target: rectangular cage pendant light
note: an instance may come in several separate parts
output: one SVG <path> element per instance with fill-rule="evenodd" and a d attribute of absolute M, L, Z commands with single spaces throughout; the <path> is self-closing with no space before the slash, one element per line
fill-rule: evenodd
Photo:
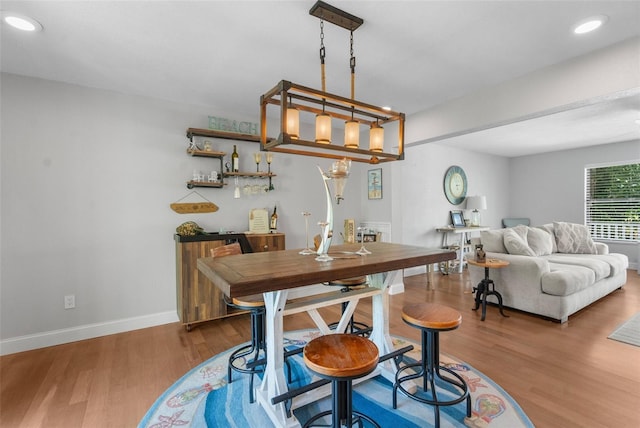
<path fill-rule="evenodd" d="M 267 93 L 261 96 L 261 146 L 262 150 L 336 159 L 348 158 L 354 161 L 374 164 L 404 159 L 404 114 L 387 110 L 351 99 L 324 92 L 283 80 Z M 294 136 L 287 132 L 288 114 L 292 107 L 298 110 L 302 122 L 302 116 L 306 113 L 317 115 L 324 113 L 334 119 L 345 122 L 353 120 L 359 122 L 361 131 L 366 131 L 369 135 L 370 145 L 368 149 L 347 147 L 341 144 L 329 144 L 325 141 L 305 140 L 302 135 Z M 382 147 L 379 133 L 385 124 L 397 123 L 398 139 L 394 142 L 386 141 L 385 145 L 397 148 L 395 152 L 387 151 Z M 275 137 L 268 137 L 267 110 L 269 106 L 279 108 L 280 120 L 279 134 Z"/>
<path fill-rule="evenodd" d="M 321 32 L 324 20 L 351 31 L 351 99 L 326 92 L 324 88 L 324 45 L 321 44 L 322 91 L 314 89 L 283 80 L 260 98 L 261 118 L 261 150 L 302 155 L 338 159 L 347 158 L 355 161 L 373 164 L 404 159 L 404 114 L 368 104 L 354 99 L 355 61 L 353 54 L 353 31 L 363 24 L 364 20 L 318 0 L 309 13 L 321 19 Z M 331 142 L 332 121 L 343 123 L 345 128 L 343 144 Z M 268 108 L 275 109 L 279 119 L 279 132 L 270 134 L 267 123 Z M 315 115 L 315 135 L 304 136 L 299 123 L 313 123 Z M 397 140 L 385 139 L 385 125 L 391 125 L 388 129 L 397 128 Z M 368 149 L 360 142 L 362 134 L 368 136 Z M 384 146 L 394 148 L 388 151 Z"/>

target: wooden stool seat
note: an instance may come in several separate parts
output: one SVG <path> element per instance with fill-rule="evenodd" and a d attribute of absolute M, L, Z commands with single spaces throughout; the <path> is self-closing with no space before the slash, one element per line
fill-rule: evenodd
<path fill-rule="evenodd" d="M 334 280 L 329 281 L 326 285 L 331 286 L 336 286 L 341 287 L 341 291 L 346 293 L 353 290 L 365 288 L 367 285 L 367 276 L 359 276 L 350 278 Z M 353 315 L 349 322 L 347 329 L 349 333 L 362 335 L 366 337 L 370 334 L 371 329 L 370 326 L 364 323 L 355 321 Z M 349 302 L 344 302 L 342 305 L 342 313 L 344 313 Z M 336 328 L 340 323 L 337 322 L 329 324 L 329 328 Z"/>
<path fill-rule="evenodd" d="M 378 363 L 379 356 L 377 346 L 370 340 L 359 336 L 347 334 L 331 334 L 318 337 L 307 344 L 304 349 L 303 356 L 306 365 L 316 374 L 329 378 L 356 378 L 364 376 L 374 370 Z"/>
<path fill-rule="evenodd" d="M 443 331 L 455 329 L 462 323 L 462 316 L 460 312 L 452 308 L 438 304 L 428 303 L 416 303 L 403 306 L 402 319 L 407 323 L 416 327 Z"/>
<path fill-rule="evenodd" d="M 402 312 L 402 318 L 407 324 L 421 329 L 421 361 L 405 365 L 397 370 L 393 390 L 393 409 L 397 408 L 397 394 L 398 390 L 411 399 L 434 406 L 435 422 L 435 428 L 440 427 L 440 406 L 452 406 L 466 400 L 466 416 L 471 417 L 471 400 L 468 386 L 463 378 L 450 368 L 440 365 L 439 333 L 456 329 L 461 325 L 462 317 L 461 312 L 446 306 L 425 302 L 404 305 Z M 409 387 L 402 384 L 415 380 L 422 381 L 410 384 L 415 387 L 415 392 L 411 392 Z M 438 391 L 445 394 L 438 395 Z"/>
<path fill-rule="evenodd" d="M 355 277 L 345 279 L 333 280 L 328 282 L 328 285 L 333 286 L 353 287 L 366 284 L 366 276 L 361 276 Z"/>
<path fill-rule="evenodd" d="M 352 409 L 352 380 L 368 375 L 377 367 L 379 360 L 379 352 L 377 346 L 370 340 L 360 336 L 349 334 L 331 334 L 318 337 L 308 342 L 303 351 L 303 359 L 309 370 L 323 378 L 330 379 L 332 383 L 332 409 L 320 413 L 312 417 L 304 424 L 303 428 L 313 427 L 315 422 L 326 416 L 331 415 L 331 427 L 338 428 L 345 426 L 350 427 L 355 423 L 362 427 L 362 420 L 366 421 L 375 427 L 380 428 L 378 424 L 371 418 Z M 326 424 L 316 425 L 326 427 Z"/>
<path fill-rule="evenodd" d="M 231 300 L 231 304 L 236 306 L 240 308 L 245 308 L 249 309 L 256 308 L 265 307 L 264 299 L 262 294 L 255 294 L 257 295 L 252 295 L 234 298 Z"/>

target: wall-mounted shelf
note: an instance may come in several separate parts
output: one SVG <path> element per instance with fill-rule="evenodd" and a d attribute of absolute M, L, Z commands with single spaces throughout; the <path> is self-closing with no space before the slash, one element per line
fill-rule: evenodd
<path fill-rule="evenodd" d="M 239 172 L 224 172 L 223 175 L 225 177 L 243 177 L 264 178 L 275 177 L 276 175 L 277 174 L 262 172 L 253 173 Z"/>
<path fill-rule="evenodd" d="M 192 144 L 187 150 L 188 154 L 195 157 L 208 157 L 218 159 L 220 164 L 219 170 L 223 178 L 235 177 L 256 178 L 263 179 L 268 178 L 269 180 L 277 175 L 270 172 L 224 172 L 223 158 L 227 153 L 223 152 L 202 150 L 194 147 L 193 140 L 194 136 L 214 138 L 260 143 L 260 137 L 252 134 L 242 134 L 208 129 L 194 128 L 188 128 L 186 134 Z M 191 180 L 186 183 L 189 189 L 196 187 L 222 188 L 227 184 L 222 181 L 218 182 L 198 181 Z M 274 189 L 270 181 L 269 188 Z"/>
<path fill-rule="evenodd" d="M 188 148 L 186 152 L 192 156 L 199 157 L 207 157 L 222 158 L 227 154 L 223 152 L 222 152 L 193 149 Z"/>
<path fill-rule="evenodd" d="M 218 138 L 243 141 L 258 143 L 260 143 L 260 137 L 256 135 L 248 134 L 233 133 L 229 132 L 208 129 L 194 128 L 187 128 L 187 137 L 193 142 L 193 136 L 198 136 L 214 138 Z"/>

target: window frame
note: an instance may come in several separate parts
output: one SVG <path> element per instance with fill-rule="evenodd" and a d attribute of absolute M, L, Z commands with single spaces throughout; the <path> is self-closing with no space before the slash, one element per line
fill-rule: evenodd
<path fill-rule="evenodd" d="M 592 187 L 591 176 L 592 170 L 629 165 L 637 165 L 640 169 L 640 159 L 625 161 L 586 165 L 584 171 L 584 218 L 585 224 L 588 228 L 593 239 L 620 242 L 640 242 L 640 208 L 633 212 L 635 206 L 640 207 L 640 196 L 634 196 L 634 187 L 630 188 L 629 197 L 600 199 L 601 205 L 605 205 L 609 206 L 612 214 L 631 215 L 630 221 L 592 221 L 593 214 L 592 209 L 597 198 L 592 198 Z M 636 185 L 640 186 L 640 183 L 632 182 L 632 187 Z M 628 206 L 632 210 L 622 213 Z M 629 178 L 633 178 L 632 174 Z"/>

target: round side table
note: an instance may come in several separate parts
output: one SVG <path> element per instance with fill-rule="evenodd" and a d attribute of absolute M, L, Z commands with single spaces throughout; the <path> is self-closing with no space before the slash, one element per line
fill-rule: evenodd
<path fill-rule="evenodd" d="M 490 279 L 489 274 L 490 267 L 496 269 L 505 267 L 509 265 L 509 262 L 503 260 L 491 258 L 487 258 L 485 262 L 478 262 L 473 259 L 468 259 L 467 262 L 472 265 L 485 268 L 485 276 L 477 286 L 473 290 L 475 293 L 475 304 L 474 311 L 478 309 L 482 304 L 482 312 L 481 321 L 484 321 L 486 316 L 486 312 L 487 296 L 494 295 L 498 300 L 498 305 L 500 314 L 505 317 L 509 317 L 503 311 L 502 295 L 497 291 L 496 292 L 494 282 Z"/>

